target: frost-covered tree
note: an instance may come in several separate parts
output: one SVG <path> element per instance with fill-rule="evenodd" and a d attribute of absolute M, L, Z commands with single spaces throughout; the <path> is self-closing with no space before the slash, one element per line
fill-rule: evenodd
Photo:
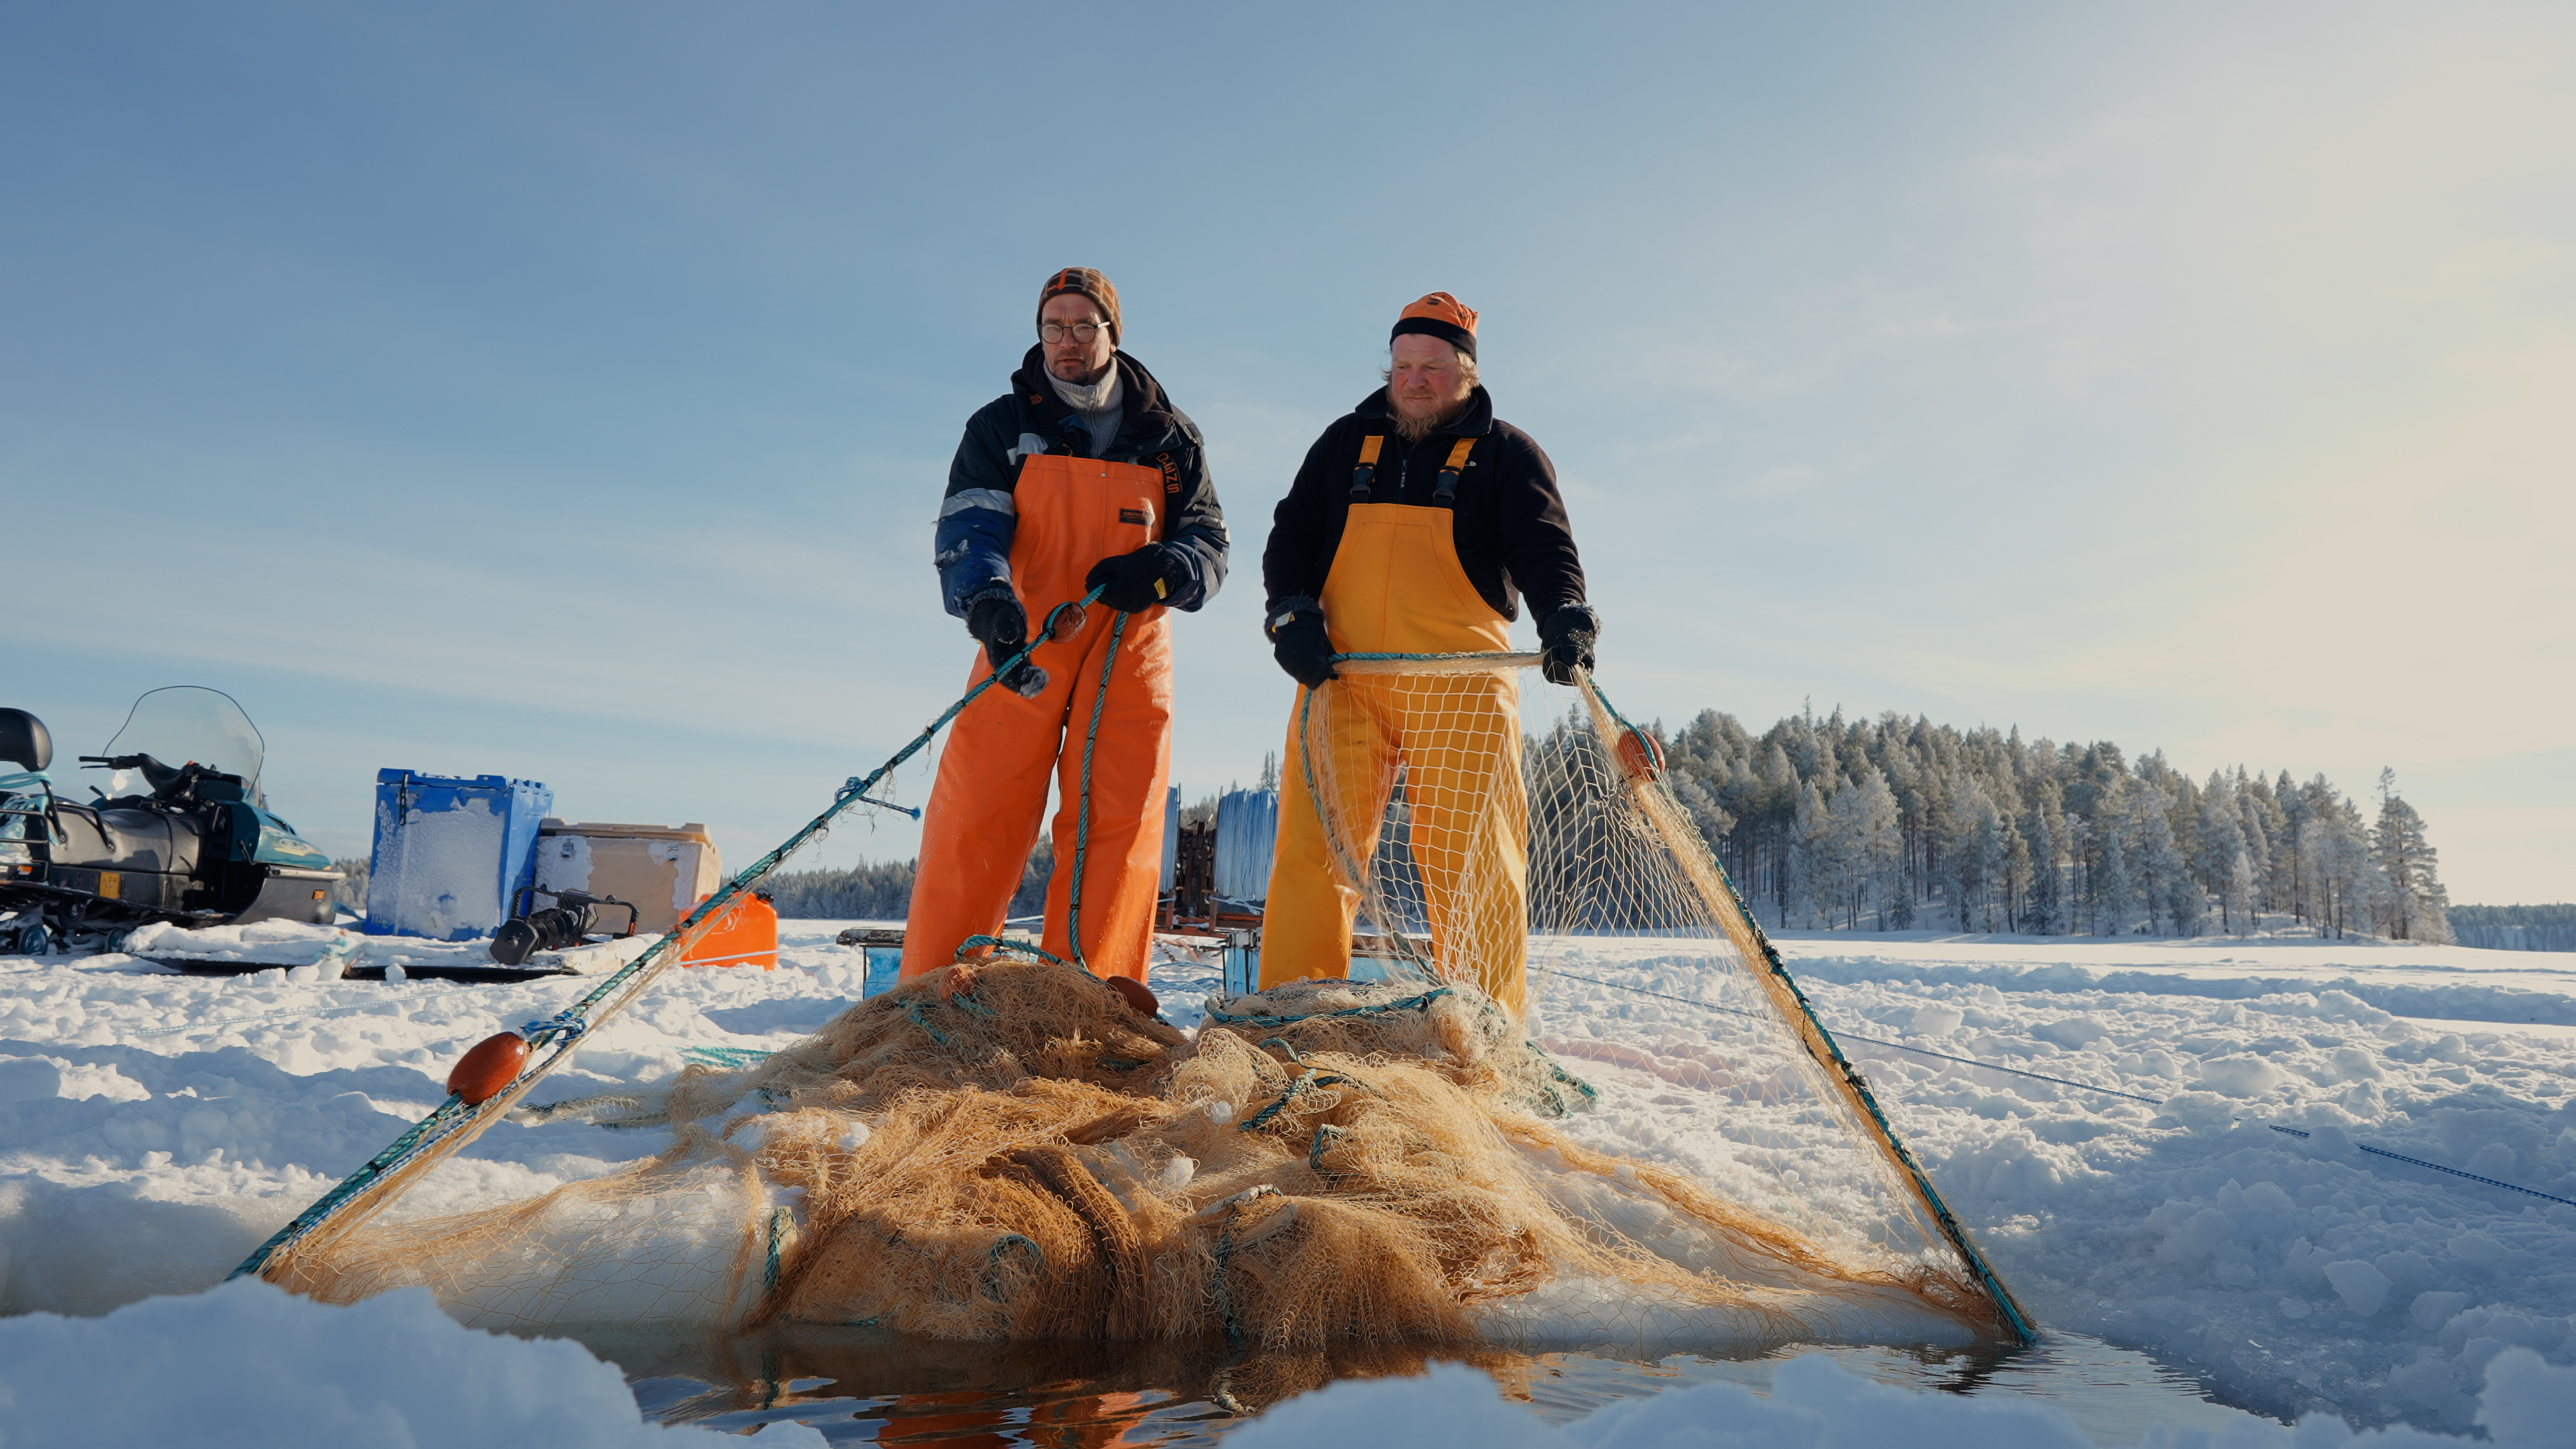
<path fill-rule="evenodd" d="M 2096 862 L 2093 871 L 2093 909 L 2096 935 L 2126 935 L 2139 915 L 2138 887 L 2129 863 L 2122 817 L 2115 814 L 2099 822 Z"/>
<path fill-rule="evenodd" d="M 2068 853 L 2060 790 L 2052 780 L 2041 779 L 2032 790 L 2022 830 L 2030 854 L 2031 882 L 2022 913 L 2021 929 L 2036 934 L 2057 934 L 2069 929 L 2065 909 L 2065 882 L 2062 864 Z"/>
<path fill-rule="evenodd" d="M 2263 912 L 2286 912 L 2324 932 L 2387 929 L 2402 914 L 2410 936 L 2422 937 L 2421 893 L 2401 902 L 2353 803 L 2320 776 L 2301 786 L 2286 770 L 2270 776 L 2238 765 L 2195 781 L 2154 751 L 2132 758 L 2111 741 L 2055 744 L 1989 728 L 1961 730 L 1895 714 L 1854 721 L 1837 709 L 1822 717 L 1807 709 L 1756 734 L 1719 711 L 1703 711 L 1667 742 L 1671 790 L 1742 892 L 1784 923 L 1908 930 L 1924 918 L 2038 932 L 2260 930 Z"/>
<path fill-rule="evenodd" d="M 1810 780 L 1799 788 L 1778 895 L 1782 927 L 1788 926 L 1791 910 L 1811 924 L 1818 913 L 1820 890 L 1831 891 L 1834 843 L 1830 833 L 1830 818 L 1818 786 Z"/>
<path fill-rule="evenodd" d="M 2249 851 L 2240 849 L 2232 862 L 2226 887 L 2222 898 L 2227 904 L 2227 930 L 2232 934 L 2240 932 L 2237 923 L 2243 923 L 2243 933 L 2252 934 L 2256 918 L 2254 908 L 2259 889 L 2259 878 Z"/>
<path fill-rule="evenodd" d="M 2446 944 L 2453 938 L 2446 917 L 2448 896 L 2437 878 L 2435 849 L 2430 845 L 2421 816 L 2397 791 L 2393 769 L 2384 768 L 2378 781 L 2382 804 L 2372 838 L 2372 855 L 2386 883 L 2382 931 L 2392 939 Z"/>
<path fill-rule="evenodd" d="M 1959 843 L 1952 858 L 1958 920 L 1961 930 L 1995 930 L 2011 854 L 2012 829 L 1985 790 L 1972 780 L 1960 794 L 1956 810 L 1961 826 Z"/>
<path fill-rule="evenodd" d="M 2183 935 L 2197 928 L 2197 911 L 2186 921 L 2175 908 L 2184 894 L 2177 889 L 2186 875 L 2185 860 L 2172 831 L 2164 785 L 2144 780 L 2131 794 L 2125 832 L 2130 861 L 2150 934 L 2164 927 Z"/>
<path fill-rule="evenodd" d="M 1852 917 L 1855 927 L 1861 911 L 1875 908 L 1885 929 L 1890 898 L 1902 893 L 1900 811 L 1895 796 L 1882 771 L 1872 767 L 1834 802 L 1844 815 L 1852 875 Z"/>
<path fill-rule="evenodd" d="M 2222 771 L 2213 770 L 2203 794 L 2197 825 L 2197 838 L 2193 866 L 2203 890 L 2219 902 L 2222 931 L 2234 935 L 2240 906 L 2234 891 L 2234 874 L 2240 859 L 2246 856 L 2235 782 Z"/>

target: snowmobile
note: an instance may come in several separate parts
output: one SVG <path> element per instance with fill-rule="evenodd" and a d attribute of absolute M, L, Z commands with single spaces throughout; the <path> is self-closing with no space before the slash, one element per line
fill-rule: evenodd
<path fill-rule="evenodd" d="M 112 772 L 89 804 L 62 799 L 52 789 L 50 733 L 36 715 L 0 708 L 0 914 L 0 953 L 39 954 L 56 949 L 111 949 L 133 928 L 153 921 L 199 926 L 283 919 L 327 925 L 335 919 L 334 888 L 344 879 L 328 858 L 267 809 L 258 787 L 265 741 L 234 699 L 214 689 L 182 685 L 145 692 L 103 755 L 79 757 L 82 767 Z"/>

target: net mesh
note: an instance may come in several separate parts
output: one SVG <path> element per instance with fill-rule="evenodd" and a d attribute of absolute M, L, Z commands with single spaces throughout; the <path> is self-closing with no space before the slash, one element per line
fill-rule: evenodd
<path fill-rule="evenodd" d="M 270 1277 L 334 1302 L 421 1283 L 468 1324 L 521 1330 L 855 1324 L 950 1340 L 1098 1339 L 1220 1342 L 1232 1371 L 1257 1376 L 1257 1359 L 1430 1343 L 1669 1350 L 1803 1339 L 1958 1341 L 1996 1328 L 1994 1306 L 1812 1053 L 1746 940 L 1726 923 L 1658 806 L 1670 797 L 1620 767 L 1617 728 L 1600 703 L 1524 741 L 1492 672 L 1366 676 L 1372 689 L 1319 690 L 1300 731 L 1361 748 L 1305 751 L 1348 894 L 1407 967 L 1388 980 L 1303 980 L 1214 1003 L 1194 1036 L 1172 1029 L 1073 966 L 1004 960 L 950 967 L 858 1004 L 794 1047 L 740 1070 L 689 1069 L 671 1086 L 571 1107 L 611 1125 L 669 1125 L 673 1143 L 656 1158 L 507 1207 L 317 1235 L 282 1253 Z"/>

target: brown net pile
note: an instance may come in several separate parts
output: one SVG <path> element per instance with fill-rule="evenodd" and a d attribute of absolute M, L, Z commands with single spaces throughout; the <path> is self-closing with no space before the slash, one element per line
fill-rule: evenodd
<path fill-rule="evenodd" d="M 1471 984 L 1301 983 L 1220 1003 L 1195 1040 L 1135 1010 L 1107 986 L 1068 966 L 1008 963 L 953 967 L 856 1006 L 801 1044 L 741 1072 L 694 1070 L 627 1120 L 668 1120 L 676 1140 L 659 1158 L 507 1208 L 364 1228 L 298 1246 L 277 1280 L 333 1302 L 423 1283 L 468 1324 L 523 1330 L 660 1324 L 755 1329 L 776 1322 L 864 1325 L 947 1340 L 1218 1340 L 1240 1353 L 1428 1343 L 1701 1345 L 1798 1337 L 1962 1337 L 1978 1314 L 1933 1268 L 1843 1252 L 1721 1199 L 1679 1171 L 1587 1149 L 1548 1121 L 1589 1095 Z"/>

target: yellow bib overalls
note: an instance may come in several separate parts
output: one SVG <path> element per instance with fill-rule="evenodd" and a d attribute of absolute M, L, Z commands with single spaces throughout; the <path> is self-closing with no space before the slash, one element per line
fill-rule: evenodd
<path fill-rule="evenodd" d="M 1337 861 L 1368 862 L 1399 765 L 1405 770 L 1409 844 L 1421 875 L 1435 958 L 1444 974 L 1468 977 L 1517 1017 L 1525 1006 L 1527 806 L 1521 779 L 1517 675 L 1506 668 L 1486 673 L 1428 676 L 1346 674 L 1325 684 L 1311 711 L 1301 686 L 1287 739 L 1275 859 L 1264 914 L 1259 977 L 1264 988 L 1300 978 L 1347 976 L 1358 891 Z M 1452 509 L 1353 501 L 1320 600 L 1335 652 L 1457 653 L 1506 650 L 1510 625 L 1473 587 L 1457 557 Z M 1448 497 L 1474 440 L 1461 438 L 1452 450 L 1437 496 Z M 1364 442 L 1354 500 L 1365 496 L 1382 438 Z M 1311 773 L 1341 840 L 1337 851 L 1307 783 Z"/>

